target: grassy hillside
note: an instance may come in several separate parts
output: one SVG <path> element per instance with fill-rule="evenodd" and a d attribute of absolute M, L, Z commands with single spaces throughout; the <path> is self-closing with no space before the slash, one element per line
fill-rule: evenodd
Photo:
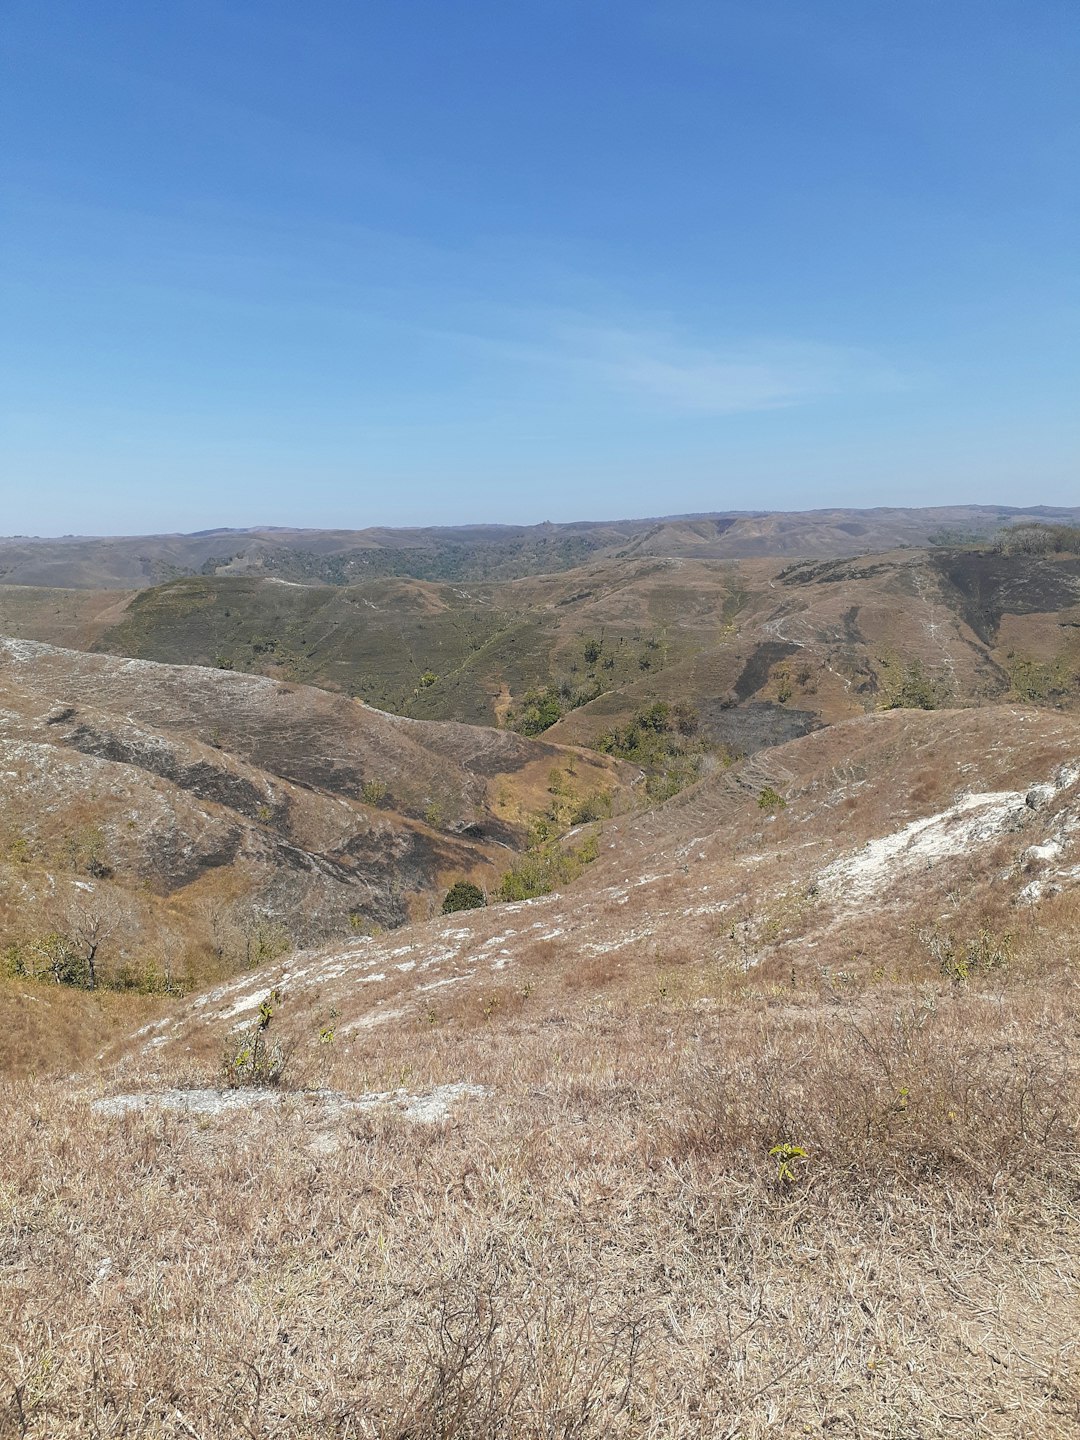
<path fill-rule="evenodd" d="M 562 894 L 460 915 L 263 966 L 159 1019 L 82 1076 L 7 1088 L 0 1111 L 4 1182 L 0 1398 L 11 1433 L 65 1439 L 90 1432 L 449 1436 L 549 1434 L 580 1437 L 839 1435 L 865 1440 L 939 1434 L 1066 1439 L 1080 1426 L 1075 1310 L 1080 1242 L 1077 846 L 1080 842 L 1080 728 L 1072 716 L 1017 709 L 872 714 L 800 739 L 606 831 L 600 860 Z"/>
<path fill-rule="evenodd" d="M 1080 564 L 1069 546 L 1019 540 L 819 560 L 611 555 L 565 573 L 469 584 L 389 577 L 329 587 L 247 575 L 186 577 L 123 599 L 104 630 L 97 600 L 22 606 L 22 624 L 77 626 L 101 654 L 0 641 L 0 961 L 0 1154 L 0 1436 L 380 1435 L 405 1440 L 548 1435 L 581 1440 L 821 1434 L 867 1440 L 954 1433 L 1002 1440 L 1078 1434 L 1076 1295 L 1080 1282 L 1080 986 Z M 441 915 L 440 896 L 457 880 L 467 907 Z"/>
<path fill-rule="evenodd" d="M 552 846 L 586 806 L 595 819 L 630 804 L 635 771 L 608 758 L 479 727 L 404 720 L 325 692 L 222 671 L 124 661 L 11 640 L 0 642 L 0 758 L 5 778 L 5 802 L 0 820 L 0 976 L 173 994 L 301 943 L 395 926 L 436 909 L 450 883 L 467 878 L 492 891 L 530 845 L 533 865 L 556 863 L 537 851 L 538 837 Z"/>
<path fill-rule="evenodd" d="M 696 708 L 703 735 L 735 752 L 748 752 L 878 706 L 971 704 L 1013 698 L 1046 703 L 1072 703 L 1080 667 L 1080 561 L 1070 552 L 1033 554 L 1018 550 L 937 547 L 855 559 L 799 562 L 654 559 L 606 560 L 559 575 L 467 587 L 392 578 L 343 587 L 301 586 L 268 579 L 213 577 L 184 580 L 141 592 L 93 644 L 114 653 L 262 673 L 343 691 L 388 709 L 418 717 L 507 724 L 530 731 L 561 720 L 559 735 L 586 745 L 659 701 Z"/>

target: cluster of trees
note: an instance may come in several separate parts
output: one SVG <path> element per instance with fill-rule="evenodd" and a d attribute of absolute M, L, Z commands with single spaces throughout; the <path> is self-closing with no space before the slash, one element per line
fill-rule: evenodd
<path fill-rule="evenodd" d="M 131 952 L 129 939 L 137 926 L 136 914 L 113 892 L 97 893 L 76 892 L 52 905 L 40 928 L 10 940 L 0 953 L 0 972 L 10 977 L 88 990 L 135 990 L 147 993 L 174 993 L 184 988 L 175 971 L 181 947 L 173 936 L 158 935 L 152 951 Z"/>
<path fill-rule="evenodd" d="M 699 713 L 694 706 L 686 702 L 677 702 L 674 706 L 664 701 L 658 701 L 637 712 L 625 728 L 604 731 L 595 741 L 595 748 L 602 752 L 634 760 L 651 758 L 659 746 L 668 746 L 670 737 L 679 737 L 685 740 L 697 735 L 700 723 Z"/>
<path fill-rule="evenodd" d="M 1034 523 L 1007 528 L 999 534 L 993 547 L 996 552 L 1004 554 L 1023 554 L 1080 553 L 1080 527 Z"/>
<path fill-rule="evenodd" d="M 709 744 L 699 736 L 700 721 L 697 709 L 687 702 L 670 703 L 657 701 L 637 712 L 626 726 L 603 731 L 593 742 L 593 748 L 638 765 L 646 772 L 646 794 L 651 801 L 661 801 L 674 795 L 699 777 Z"/>
<path fill-rule="evenodd" d="M 567 682 L 556 685 L 552 684 L 541 687 L 533 687 L 526 691 L 517 709 L 510 712 L 507 717 L 507 726 L 528 737 L 537 736 L 552 726 L 566 713 L 590 702 L 599 696 L 601 689 L 599 681 L 582 689 L 576 689 Z"/>
<path fill-rule="evenodd" d="M 884 709 L 900 708 L 932 710 L 948 704 L 952 692 L 946 682 L 929 674 L 918 658 L 902 664 L 885 657 L 882 661 L 885 698 Z"/>

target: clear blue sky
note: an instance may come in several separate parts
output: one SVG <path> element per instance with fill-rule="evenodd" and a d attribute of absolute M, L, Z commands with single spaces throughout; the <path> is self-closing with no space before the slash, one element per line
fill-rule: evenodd
<path fill-rule="evenodd" d="M 172 0 L 5 0 L 3 26 L 0 281 L 0 533 L 135 532 L 263 523 L 351 526 L 583 518 L 736 508 L 977 501 L 1080 503 L 1080 9 L 1075 0 Z"/>

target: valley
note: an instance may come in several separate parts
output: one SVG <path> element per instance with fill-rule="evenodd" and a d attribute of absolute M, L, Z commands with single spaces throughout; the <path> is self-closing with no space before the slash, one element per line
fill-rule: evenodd
<path fill-rule="evenodd" d="M 5 1152 L 0 1283 L 12 1321 L 0 1347 L 0 1434 L 625 1435 L 1073 1435 L 1080 1424 L 1075 1315 L 1080 1206 L 1076 956 L 1080 933 L 1080 562 L 1072 533 L 1027 523 L 988 539 L 853 553 L 790 516 L 758 526 L 765 554 L 688 554 L 729 537 L 667 522 L 542 574 L 533 541 L 496 562 L 520 573 L 461 579 L 403 573 L 323 578 L 212 571 L 113 588 L 0 587 L 1 946 Z"/>

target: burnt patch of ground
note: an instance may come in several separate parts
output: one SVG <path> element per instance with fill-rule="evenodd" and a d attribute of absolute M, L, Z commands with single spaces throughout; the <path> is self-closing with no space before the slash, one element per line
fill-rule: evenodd
<path fill-rule="evenodd" d="M 506 848 L 515 849 L 522 848 L 523 838 L 520 832 L 510 825 L 494 817 L 490 817 L 482 823 L 470 823 L 456 831 L 462 838 L 478 842 L 490 842 Z"/>
<path fill-rule="evenodd" d="M 130 737 L 81 723 L 67 738 L 67 744 L 80 753 L 97 758 L 133 766 L 165 779 L 202 800 L 220 804 L 250 819 L 279 824 L 287 822 L 288 804 L 281 798 L 271 799 L 251 781 L 243 776 L 204 761 L 184 764 L 176 753 L 163 742 L 142 737 Z"/>
<path fill-rule="evenodd" d="M 953 550 L 933 554 L 929 561 L 956 596 L 956 607 L 972 631 L 986 644 L 993 644 L 1003 615 L 1045 613 L 1070 608 L 1080 600 L 1080 557 L 1051 558 L 1038 555 Z"/>
<path fill-rule="evenodd" d="M 878 676 L 870 659 L 854 650 L 850 650 L 844 655 L 841 662 L 843 672 L 847 678 L 852 693 L 864 697 L 871 697 L 879 694 L 881 688 Z"/>
<path fill-rule="evenodd" d="M 799 647 L 789 642 L 767 641 L 758 645 L 745 664 L 733 688 L 735 695 L 740 702 L 748 700 L 768 683 L 770 671 L 774 665 L 796 653 Z"/>
<path fill-rule="evenodd" d="M 329 864 L 343 883 L 365 882 L 375 891 L 370 900 L 358 908 L 389 928 L 400 926 L 408 920 L 407 894 L 436 889 L 442 876 L 450 872 L 470 873 L 475 869 L 477 854 L 472 846 L 435 838 L 419 831 L 375 830 L 354 835 L 339 849 L 318 857 L 319 862 Z"/>
<path fill-rule="evenodd" d="M 853 605 L 845 611 L 842 620 L 845 642 L 852 645 L 860 645 L 866 642 L 858 623 L 858 618 L 860 609 L 859 605 Z"/>
<path fill-rule="evenodd" d="M 152 834 L 145 843 L 143 863 L 140 868 L 144 879 L 160 894 L 171 894 L 198 880 L 209 871 L 229 867 L 238 859 L 243 845 L 243 830 L 236 825 L 228 827 L 218 838 L 204 835 L 195 840 L 178 828 Z"/>
<path fill-rule="evenodd" d="M 803 736 L 821 727 L 821 721 L 814 712 L 790 707 L 766 701 L 754 701 L 736 706 L 729 701 L 718 699 L 704 702 L 699 706 L 701 730 L 714 743 L 724 745 L 737 754 L 749 755 Z"/>
<path fill-rule="evenodd" d="M 520 772 L 540 757 L 554 765 L 565 759 L 562 752 L 555 747 L 534 741 L 532 748 L 527 749 L 509 744 L 504 748 L 500 746 L 478 749 L 471 755 L 463 756 L 460 762 L 464 770 L 480 779 L 494 779 L 502 775 Z"/>
<path fill-rule="evenodd" d="M 780 582 L 788 586 L 846 582 L 870 579 L 890 572 L 894 567 L 888 563 L 861 565 L 846 559 L 820 562 L 799 562 L 782 570 L 777 577 Z"/>

